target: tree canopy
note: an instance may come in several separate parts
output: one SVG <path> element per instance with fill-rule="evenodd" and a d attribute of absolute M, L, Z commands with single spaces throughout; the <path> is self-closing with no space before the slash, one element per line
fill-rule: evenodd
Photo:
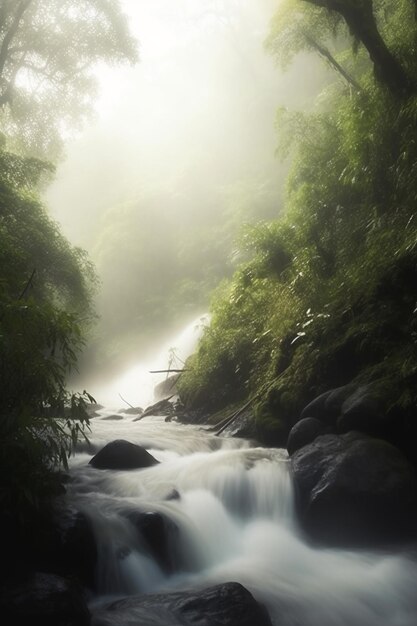
<path fill-rule="evenodd" d="M 111 64 L 137 60 L 136 41 L 130 36 L 126 17 L 121 10 L 119 3 L 112 0 L 0 0 L 0 118 L 3 130 L 15 147 L 35 156 L 54 158 L 61 150 L 63 137 L 91 112 L 96 89 L 95 69 L 99 63 Z"/>

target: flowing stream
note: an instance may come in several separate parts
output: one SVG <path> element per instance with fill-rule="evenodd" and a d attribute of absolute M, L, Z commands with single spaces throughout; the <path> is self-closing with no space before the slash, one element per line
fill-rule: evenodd
<path fill-rule="evenodd" d="M 72 460 L 69 497 L 91 519 L 98 547 L 97 585 L 98 593 L 92 604 L 127 595 L 205 587 L 222 582 L 235 581 L 242 583 L 268 608 L 274 624 L 288 626 L 415 626 L 417 618 L 417 556 L 415 548 L 401 551 L 385 552 L 318 548 L 309 544 L 298 527 L 294 509 L 294 495 L 288 468 L 287 451 L 258 447 L 250 441 L 217 437 L 204 428 L 165 421 L 163 417 L 151 416 L 135 422 L 132 416 L 125 414 L 117 421 L 107 419 L 112 411 L 103 409 L 92 421 L 91 446 L 81 445 Z M 161 464 L 146 469 L 123 471 L 93 469 L 88 463 L 93 454 L 114 439 L 125 439 L 144 446 Z M 161 513 L 171 526 L 168 545 L 171 569 L 165 569 L 152 557 L 131 520 L 139 512 Z"/>
<path fill-rule="evenodd" d="M 413 554 L 390 554 L 317 548 L 307 544 L 298 528 L 294 513 L 292 488 L 285 451 L 254 447 L 244 440 L 221 439 L 197 427 L 165 422 L 163 417 L 149 417 L 135 423 L 129 415 L 121 421 L 109 421 L 99 417 L 94 419 L 91 441 L 94 451 L 116 438 L 123 438 L 146 447 L 161 463 L 150 468 L 130 471 L 98 470 L 88 465 L 92 453 L 80 450 L 73 460 L 70 496 L 92 521 L 99 549 L 97 576 L 100 599 L 137 593 L 207 586 L 220 582 L 233 581 L 241 582 L 267 607 L 276 624 L 315 626 L 331 625 L 390 626 L 415 626 L 417 613 L 417 569 Z M 127 515 L 136 511 L 160 512 L 175 524 L 177 530 L 171 548 L 178 570 L 168 574 L 148 555 Z M 180 498 L 169 499 L 176 490 Z"/>

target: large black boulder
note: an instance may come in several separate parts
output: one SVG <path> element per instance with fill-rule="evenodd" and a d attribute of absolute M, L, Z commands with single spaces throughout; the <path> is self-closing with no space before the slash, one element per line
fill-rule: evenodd
<path fill-rule="evenodd" d="M 303 528 L 314 538 L 320 541 L 342 544 L 376 544 L 409 539 L 415 536 L 417 515 L 417 481 L 414 469 L 399 450 L 387 442 L 355 431 L 342 435 L 322 435 L 293 454 L 290 464 L 296 490 L 298 509 Z"/>
<path fill-rule="evenodd" d="M 315 398 L 301 411 L 301 418 L 313 417 L 319 419 L 324 423 L 330 425 L 335 425 L 337 419 L 340 415 L 342 406 L 345 400 L 356 390 L 352 383 L 344 386 L 328 390 Z"/>
<path fill-rule="evenodd" d="M 89 464 L 98 469 L 111 469 L 122 470 L 144 468 L 158 464 L 158 461 L 141 446 L 132 443 L 125 440 L 115 440 L 104 447 L 90 460 Z"/>
<path fill-rule="evenodd" d="M 325 426 L 317 418 L 308 417 L 302 419 L 293 426 L 289 434 L 287 442 L 287 450 L 290 456 L 291 455 L 302 447 L 312 442 L 318 436 L 323 433 Z"/>
<path fill-rule="evenodd" d="M 354 390 L 353 393 L 349 394 L 342 404 L 337 422 L 337 431 L 343 433 L 352 430 L 357 430 L 372 435 L 379 436 L 383 436 L 387 430 L 388 424 L 388 418 L 383 410 L 381 401 L 373 392 L 369 385 L 363 385 Z"/>
<path fill-rule="evenodd" d="M 232 626 L 272 626 L 270 619 L 266 611 L 253 597 L 250 592 L 238 583 L 230 582 L 202 590 L 177 592 L 162 594 L 135 596 L 116 601 L 93 613 L 91 626 Z"/>
<path fill-rule="evenodd" d="M 79 587 L 73 582 L 52 574 L 36 573 L 19 583 L 2 587 L 0 591 L 0 612 L 2 623 L 15 626 L 27 626 L 31 624 L 40 624 L 44 626 L 87 626 L 90 622 L 90 615 L 84 598 Z"/>

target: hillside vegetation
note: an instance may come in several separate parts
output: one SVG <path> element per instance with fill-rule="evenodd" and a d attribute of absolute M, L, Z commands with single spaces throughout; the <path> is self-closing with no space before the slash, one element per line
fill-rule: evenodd
<path fill-rule="evenodd" d="M 245 231 L 240 244 L 251 255 L 228 282 L 224 282 L 212 299 L 212 322 L 180 382 L 181 397 L 188 406 L 217 410 L 253 397 L 257 425 L 268 443 L 285 443 L 287 433 L 305 404 L 325 390 L 352 382 L 369 384 L 401 429 L 397 436 L 407 450 L 416 434 L 415 413 L 417 394 L 417 228 L 415 212 L 417 192 L 416 12 L 412 0 L 312 1 L 283 1 L 271 25 L 267 48 L 279 63 L 286 64 L 301 50 L 319 54 L 335 71 L 335 82 L 318 96 L 315 111 L 308 115 L 298 111 L 279 110 L 277 118 L 281 156 L 292 158 L 287 185 L 285 214 L 275 221 L 261 223 Z"/>

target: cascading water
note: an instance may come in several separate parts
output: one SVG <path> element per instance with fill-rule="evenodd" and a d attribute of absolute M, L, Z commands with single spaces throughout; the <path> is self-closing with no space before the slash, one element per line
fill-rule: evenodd
<path fill-rule="evenodd" d="M 141 361 L 127 370 L 109 384 L 102 386 L 90 385 L 89 390 L 99 401 L 109 407 L 119 407 L 121 402 L 120 396 L 136 406 L 145 406 L 151 404 L 154 399 L 154 387 L 166 377 L 166 373 L 158 374 L 150 374 L 150 371 L 166 369 L 170 367 L 181 369 L 185 360 L 194 350 L 200 336 L 209 319 L 209 315 L 205 313 L 194 319 L 177 335 L 165 343 L 156 353 L 155 358 L 145 362 Z"/>
<path fill-rule="evenodd" d="M 69 497 L 91 519 L 98 547 L 97 585 L 98 595 L 92 603 L 99 603 L 106 599 L 132 594 L 206 587 L 220 582 L 235 581 L 242 583 L 269 611 L 274 624 L 282 626 L 382 626 L 415 626 L 417 612 L 417 560 L 412 553 L 384 553 L 313 547 L 306 541 L 298 527 L 293 504 L 294 498 L 285 451 L 255 447 L 249 441 L 216 437 L 206 429 L 174 423 L 166 423 L 162 417 L 150 416 L 136 422 L 127 414 L 122 421 L 107 421 L 108 411 L 103 410 L 92 422 L 91 448 L 81 447 L 72 460 Z M 99 470 L 88 465 L 91 455 L 108 442 L 122 438 L 142 445 L 161 463 L 146 469 L 125 471 Z M 148 512 L 158 513 L 172 525 L 167 544 L 171 566 L 167 569 L 152 555 L 134 524 L 135 515 Z"/>

